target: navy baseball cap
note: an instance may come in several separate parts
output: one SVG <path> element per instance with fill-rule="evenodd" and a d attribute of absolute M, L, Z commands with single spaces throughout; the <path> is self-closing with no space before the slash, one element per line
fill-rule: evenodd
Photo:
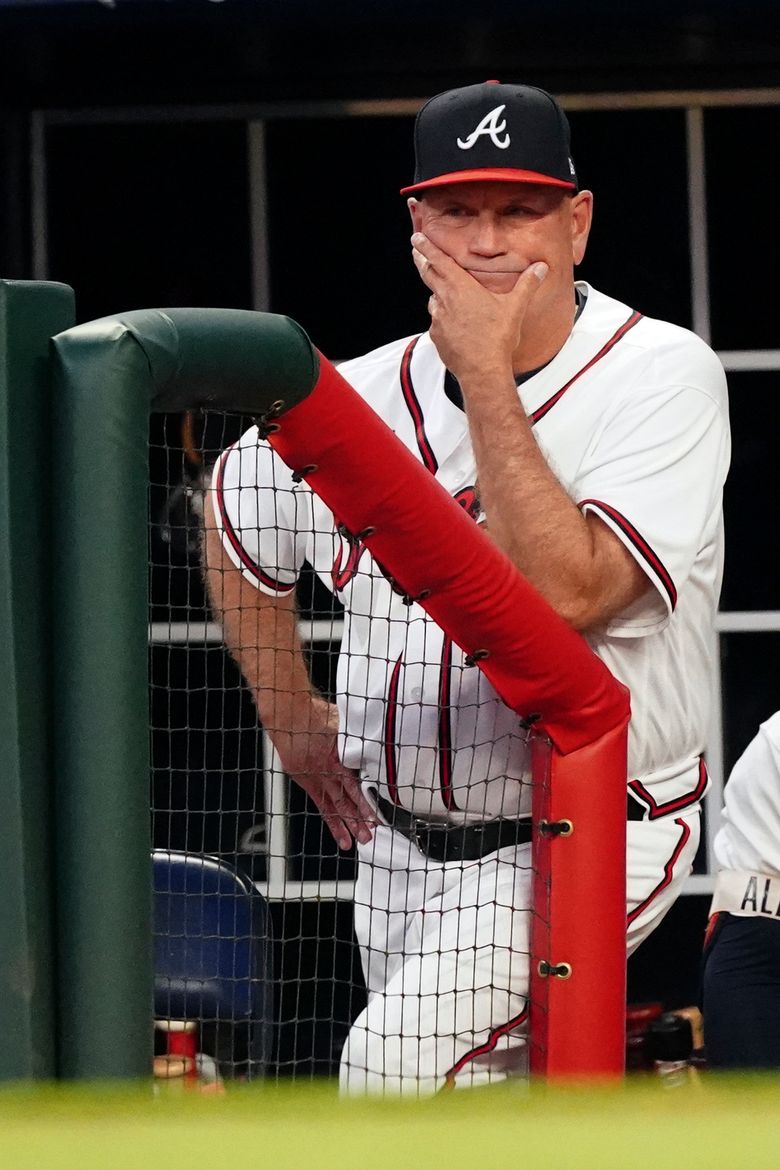
<path fill-rule="evenodd" d="M 415 194 L 437 186 L 474 181 L 491 181 L 535 183 L 577 191 L 577 176 L 570 150 L 570 128 L 567 118 L 554 98 L 544 90 L 534 87 L 489 81 L 444 92 L 430 99 L 419 111 L 415 125 L 415 174 L 413 184 L 402 189 L 400 194 Z"/>

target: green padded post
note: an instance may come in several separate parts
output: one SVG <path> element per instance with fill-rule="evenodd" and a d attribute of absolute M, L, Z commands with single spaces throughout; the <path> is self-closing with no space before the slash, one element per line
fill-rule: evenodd
<path fill-rule="evenodd" d="M 147 441 L 149 412 L 207 405 L 250 413 L 263 410 L 281 396 L 290 404 L 313 388 L 319 361 L 303 331 L 284 318 L 239 310 L 143 310 L 97 321 L 70 330 L 54 340 L 57 387 L 57 659 L 55 667 L 57 698 L 58 855 L 57 859 L 61 1074 L 75 1078 L 144 1077 L 151 1070 L 152 959 L 147 662 Z"/>
<path fill-rule="evenodd" d="M 75 318 L 73 292 L 64 285 L 0 280 L 0 755 L 0 1080 L 53 1077 L 56 1069 L 54 1002 L 55 971 L 52 921 L 50 780 L 52 723 L 50 596 L 52 575 L 50 519 L 51 421 L 49 346 L 51 336 L 70 326 Z"/>
<path fill-rule="evenodd" d="M 152 1064 L 152 959 L 147 640 L 147 487 L 148 399 L 141 353 L 120 350 L 107 367 L 94 372 L 85 361 L 76 382 L 59 387 L 56 428 L 58 435 L 56 520 L 58 600 L 56 623 L 57 888 L 58 892 L 60 1075 L 66 1078 L 149 1077 Z"/>

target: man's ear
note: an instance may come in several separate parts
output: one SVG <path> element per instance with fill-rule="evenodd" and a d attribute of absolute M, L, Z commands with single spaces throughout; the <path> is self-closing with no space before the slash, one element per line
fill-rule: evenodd
<path fill-rule="evenodd" d="M 593 193 L 585 189 L 573 197 L 571 208 L 572 249 L 573 262 L 575 266 L 579 265 L 584 257 L 592 221 L 593 205 Z"/>
<path fill-rule="evenodd" d="M 407 199 L 407 204 L 410 214 L 414 231 L 421 231 L 422 219 L 422 207 L 420 201 L 412 196 Z"/>

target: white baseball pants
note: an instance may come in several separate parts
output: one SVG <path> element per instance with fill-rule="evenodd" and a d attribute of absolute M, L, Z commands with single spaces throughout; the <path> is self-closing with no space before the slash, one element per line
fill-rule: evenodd
<path fill-rule="evenodd" d="M 506 848 L 475 861 L 440 863 L 425 858 L 404 836 L 381 825 L 368 845 L 360 847 L 355 900 L 355 924 L 368 991 L 368 1004 L 350 1029 L 341 1060 L 340 1089 L 345 1094 L 381 1093 L 399 1095 L 433 1094 L 448 1085 L 463 1087 L 494 1083 L 525 1072 L 531 888 L 531 845 Z M 628 823 L 627 894 L 627 948 L 629 955 L 647 937 L 673 904 L 691 868 L 699 840 L 700 806 L 694 805 L 678 817 Z M 582 929 L 591 929 L 586 917 Z"/>

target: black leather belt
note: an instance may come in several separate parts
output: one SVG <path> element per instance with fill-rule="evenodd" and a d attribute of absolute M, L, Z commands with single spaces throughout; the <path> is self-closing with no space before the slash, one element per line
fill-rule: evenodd
<path fill-rule="evenodd" d="M 379 811 L 392 828 L 414 843 L 424 855 L 438 862 L 476 860 L 501 848 L 530 842 L 532 835 L 531 819 L 510 819 L 506 818 L 465 826 L 440 825 L 415 817 L 406 810 L 394 805 L 377 794 L 375 798 Z"/>
<path fill-rule="evenodd" d="M 424 855 L 438 862 L 476 860 L 506 846 L 528 843 L 532 838 L 532 823 L 530 818 L 520 819 L 503 818 L 467 826 L 457 826 L 433 823 L 414 816 L 405 809 L 395 805 L 376 794 L 375 798 L 379 811 L 392 828 L 414 843 Z M 646 819 L 647 809 L 629 793 L 627 801 L 627 821 L 639 821 Z"/>
<path fill-rule="evenodd" d="M 642 821 L 648 819 L 648 808 L 633 795 L 630 789 L 627 792 L 627 821 Z"/>

